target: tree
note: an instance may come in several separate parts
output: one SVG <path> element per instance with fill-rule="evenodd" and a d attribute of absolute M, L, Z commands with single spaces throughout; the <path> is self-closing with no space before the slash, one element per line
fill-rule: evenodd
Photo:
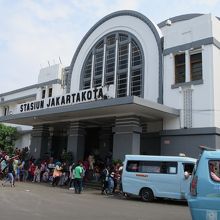
<path fill-rule="evenodd" d="M 15 127 L 7 126 L 3 124 L 0 124 L 0 150 L 4 151 L 8 154 L 11 155 L 13 153 L 15 141 L 18 137 L 18 133 L 16 128 Z"/>

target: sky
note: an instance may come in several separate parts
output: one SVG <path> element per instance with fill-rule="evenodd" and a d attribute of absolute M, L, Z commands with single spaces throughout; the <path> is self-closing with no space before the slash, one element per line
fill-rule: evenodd
<path fill-rule="evenodd" d="M 184 14 L 193 13 L 202 13 L 204 14 L 211 13 L 216 16 L 220 17 L 220 0 L 0 0 L 0 94 L 31 85 L 36 84 L 38 80 L 38 76 L 40 69 L 56 63 L 59 63 L 59 58 L 64 66 L 69 66 L 78 45 L 83 37 L 93 25 L 105 16 L 113 12 L 120 10 L 133 10 L 141 13 L 157 24 L 172 17 Z"/>

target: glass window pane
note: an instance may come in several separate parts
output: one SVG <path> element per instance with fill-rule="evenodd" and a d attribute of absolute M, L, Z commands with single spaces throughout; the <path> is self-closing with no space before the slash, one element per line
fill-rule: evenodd
<path fill-rule="evenodd" d="M 209 169 L 210 177 L 213 181 L 218 182 L 220 182 L 220 160 L 210 160 L 209 163 Z"/>
<path fill-rule="evenodd" d="M 100 49 L 104 47 L 104 41 L 102 40 L 96 45 L 96 49 Z"/>
<path fill-rule="evenodd" d="M 131 73 L 131 95 L 134 96 L 139 96 L 140 98 L 141 94 L 141 85 L 142 87 L 141 82 L 142 81 L 141 78 L 142 74 L 141 73 L 141 69 L 136 69 L 138 70 L 133 70 Z"/>
<path fill-rule="evenodd" d="M 128 35 L 124 34 L 119 34 L 119 42 L 127 41 L 128 39 Z"/>
<path fill-rule="evenodd" d="M 175 58 L 175 81 L 176 85 L 178 83 L 184 83 L 185 81 L 185 52 L 184 54 L 176 55 Z"/>
<path fill-rule="evenodd" d="M 102 75 L 103 65 L 103 51 L 100 52 L 99 51 L 96 55 L 95 53 L 95 61 L 94 63 L 95 67 L 94 72 L 94 76 Z"/>
<path fill-rule="evenodd" d="M 90 54 L 87 59 L 85 63 L 85 64 L 83 72 L 83 89 L 86 89 L 90 88 L 91 75 L 92 69 L 92 54 Z M 84 82 L 85 81 L 87 82 Z"/>
<path fill-rule="evenodd" d="M 141 52 L 139 48 L 135 42 L 133 40 L 132 42 L 132 66 L 136 66 L 141 64 L 142 60 L 141 56 Z"/>
<path fill-rule="evenodd" d="M 107 39 L 107 46 L 109 46 L 115 44 L 116 40 L 115 34 L 108 36 Z"/>
<path fill-rule="evenodd" d="M 190 55 L 191 69 L 191 81 L 200 80 L 202 79 L 202 53 L 196 53 L 198 54 L 194 54 Z"/>
<path fill-rule="evenodd" d="M 114 72 L 115 68 L 115 46 L 114 48 L 108 49 L 106 51 L 106 73 Z"/>
<path fill-rule="evenodd" d="M 118 73 L 117 78 L 117 97 L 122 97 L 127 96 L 127 72 L 123 72 L 125 73 Z"/>
<path fill-rule="evenodd" d="M 126 69 L 128 66 L 128 44 L 124 44 L 126 45 L 120 45 L 119 48 L 119 55 L 118 60 L 119 58 L 118 64 L 118 68 L 119 70 Z"/>

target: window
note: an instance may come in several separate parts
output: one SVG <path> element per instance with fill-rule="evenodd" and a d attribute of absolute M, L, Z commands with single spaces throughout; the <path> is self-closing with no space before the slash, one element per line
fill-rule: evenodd
<path fill-rule="evenodd" d="M 9 106 L 5 106 L 4 109 L 4 116 L 7 116 L 9 113 Z"/>
<path fill-rule="evenodd" d="M 216 182 L 220 182 L 220 160 L 210 160 L 209 163 L 209 171 L 211 179 Z"/>
<path fill-rule="evenodd" d="M 200 52 L 201 53 L 192 54 L 191 53 L 190 58 L 191 74 L 191 81 L 200 80 L 202 79 L 202 53 Z"/>
<path fill-rule="evenodd" d="M 190 175 L 194 172 L 193 171 L 195 165 L 192 163 L 183 163 L 183 166 L 184 172 L 188 172 Z"/>
<path fill-rule="evenodd" d="M 128 161 L 127 164 L 126 170 L 129 172 L 133 172 L 150 173 L 167 174 L 177 174 L 177 162 L 173 161 L 135 161 Z"/>
<path fill-rule="evenodd" d="M 118 73 L 117 80 L 117 97 L 123 97 L 127 95 L 127 72 L 123 72 L 119 74 Z"/>
<path fill-rule="evenodd" d="M 202 53 L 200 47 L 199 49 L 189 50 L 186 55 L 185 53 L 175 55 L 175 84 L 188 82 L 189 81 L 191 82 L 195 81 L 202 80 Z M 189 62 L 186 62 L 186 58 L 187 60 Z"/>
<path fill-rule="evenodd" d="M 119 58 L 118 65 L 119 70 L 126 69 L 128 65 L 128 45 L 126 44 L 124 45 L 120 45 L 119 48 L 119 56 L 118 54 Z"/>
<path fill-rule="evenodd" d="M 83 85 L 84 90 L 85 89 L 89 89 L 90 87 L 91 80 L 92 68 L 92 53 L 90 53 L 89 57 L 88 55 L 88 60 L 84 69 Z"/>
<path fill-rule="evenodd" d="M 48 97 L 52 97 L 52 88 L 49 88 L 48 95 Z"/>
<path fill-rule="evenodd" d="M 106 85 L 110 85 L 116 83 L 115 87 L 116 91 L 116 97 L 123 97 L 129 95 L 136 96 L 140 97 L 143 93 L 143 88 L 142 84 L 143 78 L 143 55 L 142 50 L 139 43 L 133 35 L 129 33 L 125 32 L 114 32 L 105 36 L 98 41 L 91 50 L 88 55 L 83 66 L 81 76 L 81 89 L 87 89 L 100 86 Z M 131 84 L 127 85 L 128 81 Z"/>
<path fill-rule="evenodd" d="M 142 77 L 141 70 L 139 69 L 135 70 L 133 70 L 131 74 L 131 95 L 139 96 L 141 95 L 142 85 L 141 87 Z"/>
<path fill-rule="evenodd" d="M 46 95 L 46 89 L 44 87 L 42 90 L 42 99 L 44 99 Z"/>
<path fill-rule="evenodd" d="M 183 54 L 179 54 L 175 56 L 175 84 L 180 83 L 184 83 L 185 81 L 185 53 Z"/>

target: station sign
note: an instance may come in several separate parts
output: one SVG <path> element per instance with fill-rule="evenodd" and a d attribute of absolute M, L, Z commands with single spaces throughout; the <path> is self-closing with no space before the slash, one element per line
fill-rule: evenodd
<path fill-rule="evenodd" d="M 34 111 L 39 110 L 56 107 L 59 107 L 67 105 L 72 105 L 74 104 L 87 102 L 99 100 L 103 99 L 114 98 L 112 85 L 111 86 L 100 87 L 84 90 L 82 90 L 78 92 L 68 93 L 64 95 L 53 97 L 49 97 L 44 99 L 23 103 L 18 105 L 17 108 L 17 113 L 21 113 Z"/>

